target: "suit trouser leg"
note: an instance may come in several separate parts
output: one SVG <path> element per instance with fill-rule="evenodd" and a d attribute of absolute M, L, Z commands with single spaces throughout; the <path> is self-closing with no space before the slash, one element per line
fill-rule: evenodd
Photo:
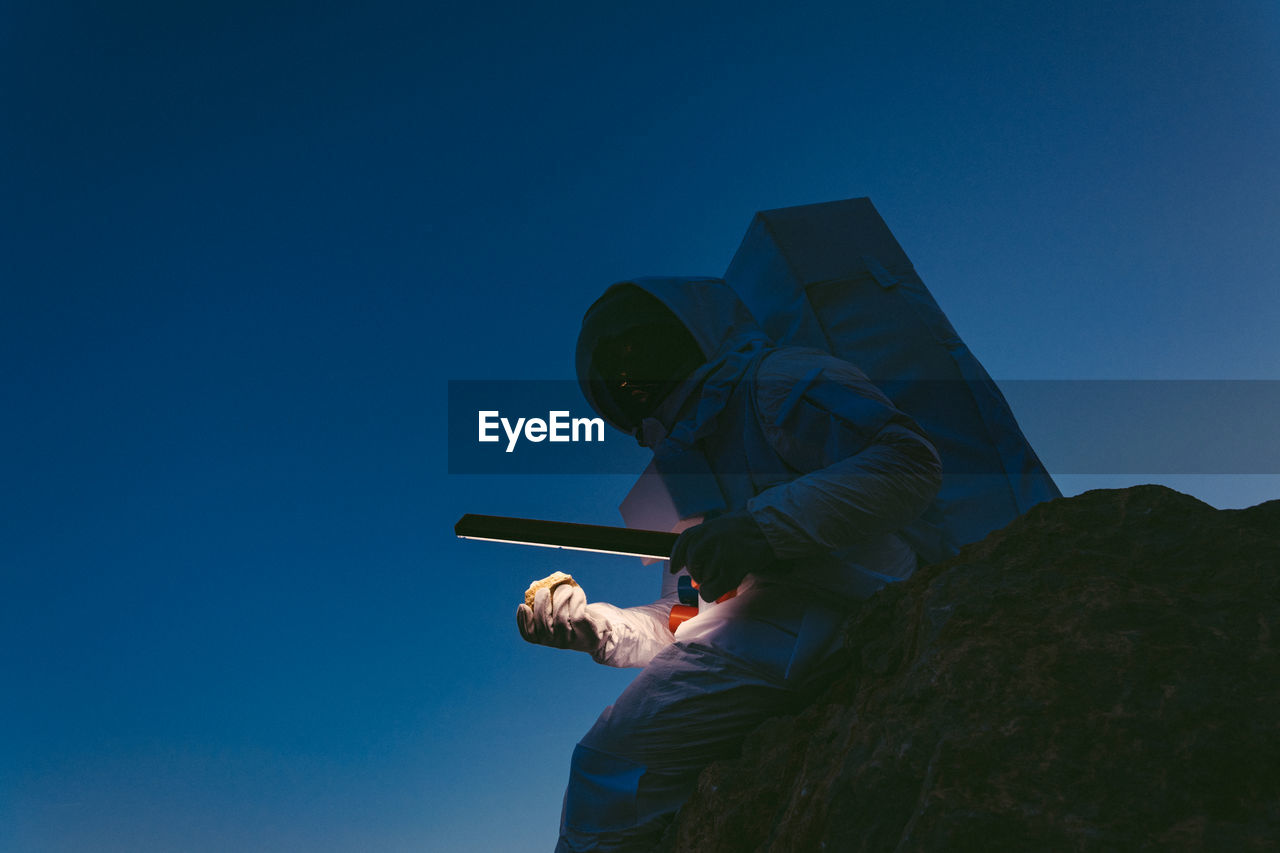
<path fill-rule="evenodd" d="M 793 596 L 769 596 L 763 590 L 729 609 L 736 599 L 716 610 L 717 619 L 707 621 L 660 652 L 603 714 L 575 748 L 562 816 L 559 851 L 620 851 L 649 850 L 694 788 L 700 771 L 713 761 L 736 758 L 745 737 L 765 719 L 793 711 L 809 667 L 795 667 L 796 648 L 828 646 L 838 631 L 839 614 Z M 814 611 L 824 611 L 822 619 L 813 619 Z"/>

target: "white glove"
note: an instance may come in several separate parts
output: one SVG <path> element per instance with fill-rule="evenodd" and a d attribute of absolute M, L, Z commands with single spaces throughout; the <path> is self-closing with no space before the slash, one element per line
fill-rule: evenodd
<path fill-rule="evenodd" d="M 592 605 L 588 605 L 585 594 L 580 586 L 565 583 L 549 589 L 545 588 L 536 591 L 532 607 L 522 603 L 517 607 L 517 623 L 521 635 L 526 641 L 558 648 L 577 650 L 594 655 L 603 647 L 608 619 Z"/>

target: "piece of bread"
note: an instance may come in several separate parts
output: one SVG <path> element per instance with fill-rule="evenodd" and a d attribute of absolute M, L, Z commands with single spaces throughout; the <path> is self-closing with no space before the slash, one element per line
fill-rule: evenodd
<path fill-rule="evenodd" d="M 526 590 L 524 598 L 526 605 L 532 606 L 537 591 L 544 588 L 551 589 L 565 583 L 575 586 L 579 585 L 570 575 L 558 571 L 542 579 L 534 582 Z"/>

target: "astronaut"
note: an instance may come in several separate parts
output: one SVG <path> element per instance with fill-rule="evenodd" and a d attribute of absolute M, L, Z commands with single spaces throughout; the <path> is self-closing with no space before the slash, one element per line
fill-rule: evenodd
<path fill-rule="evenodd" d="M 628 851 L 653 849 L 709 762 L 736 757 L 746 736 L 766 718 L 789 712 L 813 688 L 842 639 L 841 623 L 852 607 L 886 584 L 910 577 L 917 557 L 896 531 L 919 517 L 938 493 L 942 469 L 935 448 L 908 415 L 900 411 L 853 365 L 815 349 L 772 346 L 733 292 L 720 279 L 638 279 L 612 286 L 586 313 L 576 349 L 579 380 L 589 401 L 602 418 L 652 450 L 682 530 L 664 571 L 663 595 L 651 605 L 626 608 L 588 600 L 581 586 L 538 590 L 532 606 L 518 605 L 520 635 L 530 642 L 587 652 L 600 664 L 643 669 L 574 748 L 556 851 Z M 701 611 L 672 632 L 667 617 L 677 597 L 677 574 L 688 574 L 697 585 Z"/>

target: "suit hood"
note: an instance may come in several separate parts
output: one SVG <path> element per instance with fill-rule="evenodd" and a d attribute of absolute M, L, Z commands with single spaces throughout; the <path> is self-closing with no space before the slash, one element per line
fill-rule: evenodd
<path fill-rule="evenodd" d="M 632 320 L 610 309 L 632 288 L 637 288 L 655 298 L 685 327 L 701 350 L 707 364 L 715 364 L 730 354 L 765 344 L 769 341 L 746 307 L 722 279 L 707 277 L 644 277 L 613 284 L 586 312 L 577 343 L 576 364 L 579 383 L 591 407 L 611 425 L 627 433 L 634 433 L 603 388 L 604 377 L 592 360 L 597 344 L 606 337 L 621 333 Z"/>

